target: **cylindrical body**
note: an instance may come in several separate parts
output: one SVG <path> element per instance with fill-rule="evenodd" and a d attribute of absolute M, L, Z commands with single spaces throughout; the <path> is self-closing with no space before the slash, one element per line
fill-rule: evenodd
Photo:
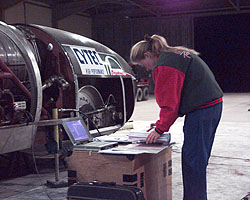
<path fill-rule="evenodd" d="M 23 144 L 22 139 L 24 134 L 30 135 L 30 132 L 24 130 L 21 139 L 15 133 L 15 137 L 8 139 L 10 130 L 13 126 L 20 125 L 26 126 L 27 122 L 30 123 L 53 119 L 53 108 L 62 109 L 74 110 L 76 116 L 83 117 L 93 135 L 97 134 L 97 127 L 102 134 L 108 134 L 116 131 L 131 117 L 134 109 L 135 97 L 135 83 L 132 70 L 125 60 L 120 56 L 109 48 L 91 39 L 72 33 L 52 28 L 35 25 L 23 25 L 19 24 L 10 26 L 4 23 L 0 22 L 0 65 L 2 62 L 0 73 L 0 132 L 6 136 L 1 136 L 0 149 L 4 149 L 7 145 L 9 148 L 0 152 L 0 154 L 23 149 L 31 147 L 33 141 Z M 46 134 L 50 134 L 53 139 L 53 127 L 48 127 L 44 128 L 37 128 L 35 144 L 46 144 Z M 58 119 L 63 118 L 72 117 L 72 112 L 58 112 Z M 60 134 L 65 134 L 65 132 L 59 130 Z M 10 101 L 6 101 L 7 94 Z M 16 128 L 12 130 L 16 133 Z M 59 142 L 59 137 L 55 139 Z M 13 107 L 17 104 L 17 108 Z"/>

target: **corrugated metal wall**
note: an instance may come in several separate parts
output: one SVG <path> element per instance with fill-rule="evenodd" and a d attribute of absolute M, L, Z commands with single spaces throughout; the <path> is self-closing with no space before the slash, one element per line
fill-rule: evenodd
<path fill-rule="evenodd" d="M 186 47 L 193 48 L 193 22 L 192 17 L 188 17 L 150 18 L 128 19 L 115 17 L 111 18 L 93 19 L 93 39 L 98 41 L 109 47 L 118 53 L 124 58 L 128 61 L 129 57 L 129 52 L 132 45 L 142 39 L 146 33 L 151 35 L 156 33 L 165 37 L 171 46 L 177 46 L 181 45 Z"/>

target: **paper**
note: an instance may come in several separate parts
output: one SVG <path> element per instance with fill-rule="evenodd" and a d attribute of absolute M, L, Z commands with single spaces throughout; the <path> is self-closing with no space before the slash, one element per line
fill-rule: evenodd
<path fill-rule="evenodd" d="M 107 135 L 96 137 L 92 140 L 101 141 L 116 142 L 122 142 L 120 143 L 125 142 L 129 142 L 129 137 L 126 135 L 121 136 L 123 135 L 110 134 L 112 135 Z"/>
<path fill-rule="evenodd" d="M 94 140 L 105 141 L 113 141 L 123 143 L 121 142 L 130 143 L 138 141 L 145 141 L 147 136 L 148 136 L 149 132 L 144 131 L 128 130 L 123 130 L 121 131 L 117 131 L 116 133 L 108 135 L 96 137 Z M 169 144 L 171 140 L 171 134 L 169 133 L 164 133 L 164 134 L 160 136 L 160 137 L 156 142 L 156 143 L 160 143 Z"/>
<path fill-rule="evenodd" d="M 117 147 L 116 147 L 109 149 L 99 151 L 99 153 L 117 154 L 141 154 L 145 153 L 156 154 L 169 147 L 169 146 L 164 145 L 160 144 L 129 144 L 127 145 L 120 145 Z"/>
<path fill-rule="evenodd" d="M 129 135 L 128 133 L 129 141 L 139 140 L 143 140 L 145 141 L 149 133 L 150 132 L 146 132 L 140 131 L 141 132 L 135 131 L 130 131 Z M 169 144 L 171 139 L 171 134 L 169 133 L 165 133 L 163 134 L 157 139 L 156 143 L 164 143 Z"/>

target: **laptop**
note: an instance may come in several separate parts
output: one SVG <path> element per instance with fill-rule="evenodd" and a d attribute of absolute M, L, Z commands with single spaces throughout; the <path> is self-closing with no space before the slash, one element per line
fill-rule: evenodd
<path fill-rule="evenodd" d="M 114 147 L 118 145 L 118 142 L 109 142 L 97 141 L 93 141 L 93 137 L 90 133 L 84 121 L 80 117 L 78 118 L 68 118 L 62 119 L 62 125 L 73 145 L 73 150 L 90 150 L 97 151 L 106 149 Z"/>

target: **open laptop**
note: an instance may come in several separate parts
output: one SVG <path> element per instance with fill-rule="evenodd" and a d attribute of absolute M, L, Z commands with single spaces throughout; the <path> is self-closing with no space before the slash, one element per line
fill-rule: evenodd
<path fill-rule="evenodd" d="M 80 117 L 78 118 L 68 118 L 62 119 L 62 126 L 63 126 L 73 145 L 73 149 L 76 150 L 92 150 L 97 151 L 106 149 L 114 147 L 118 145 L 118 142 L 107 142 L 97 141 L 93 141 L 93 137 L 90 133 L 84 121 Z"/>

